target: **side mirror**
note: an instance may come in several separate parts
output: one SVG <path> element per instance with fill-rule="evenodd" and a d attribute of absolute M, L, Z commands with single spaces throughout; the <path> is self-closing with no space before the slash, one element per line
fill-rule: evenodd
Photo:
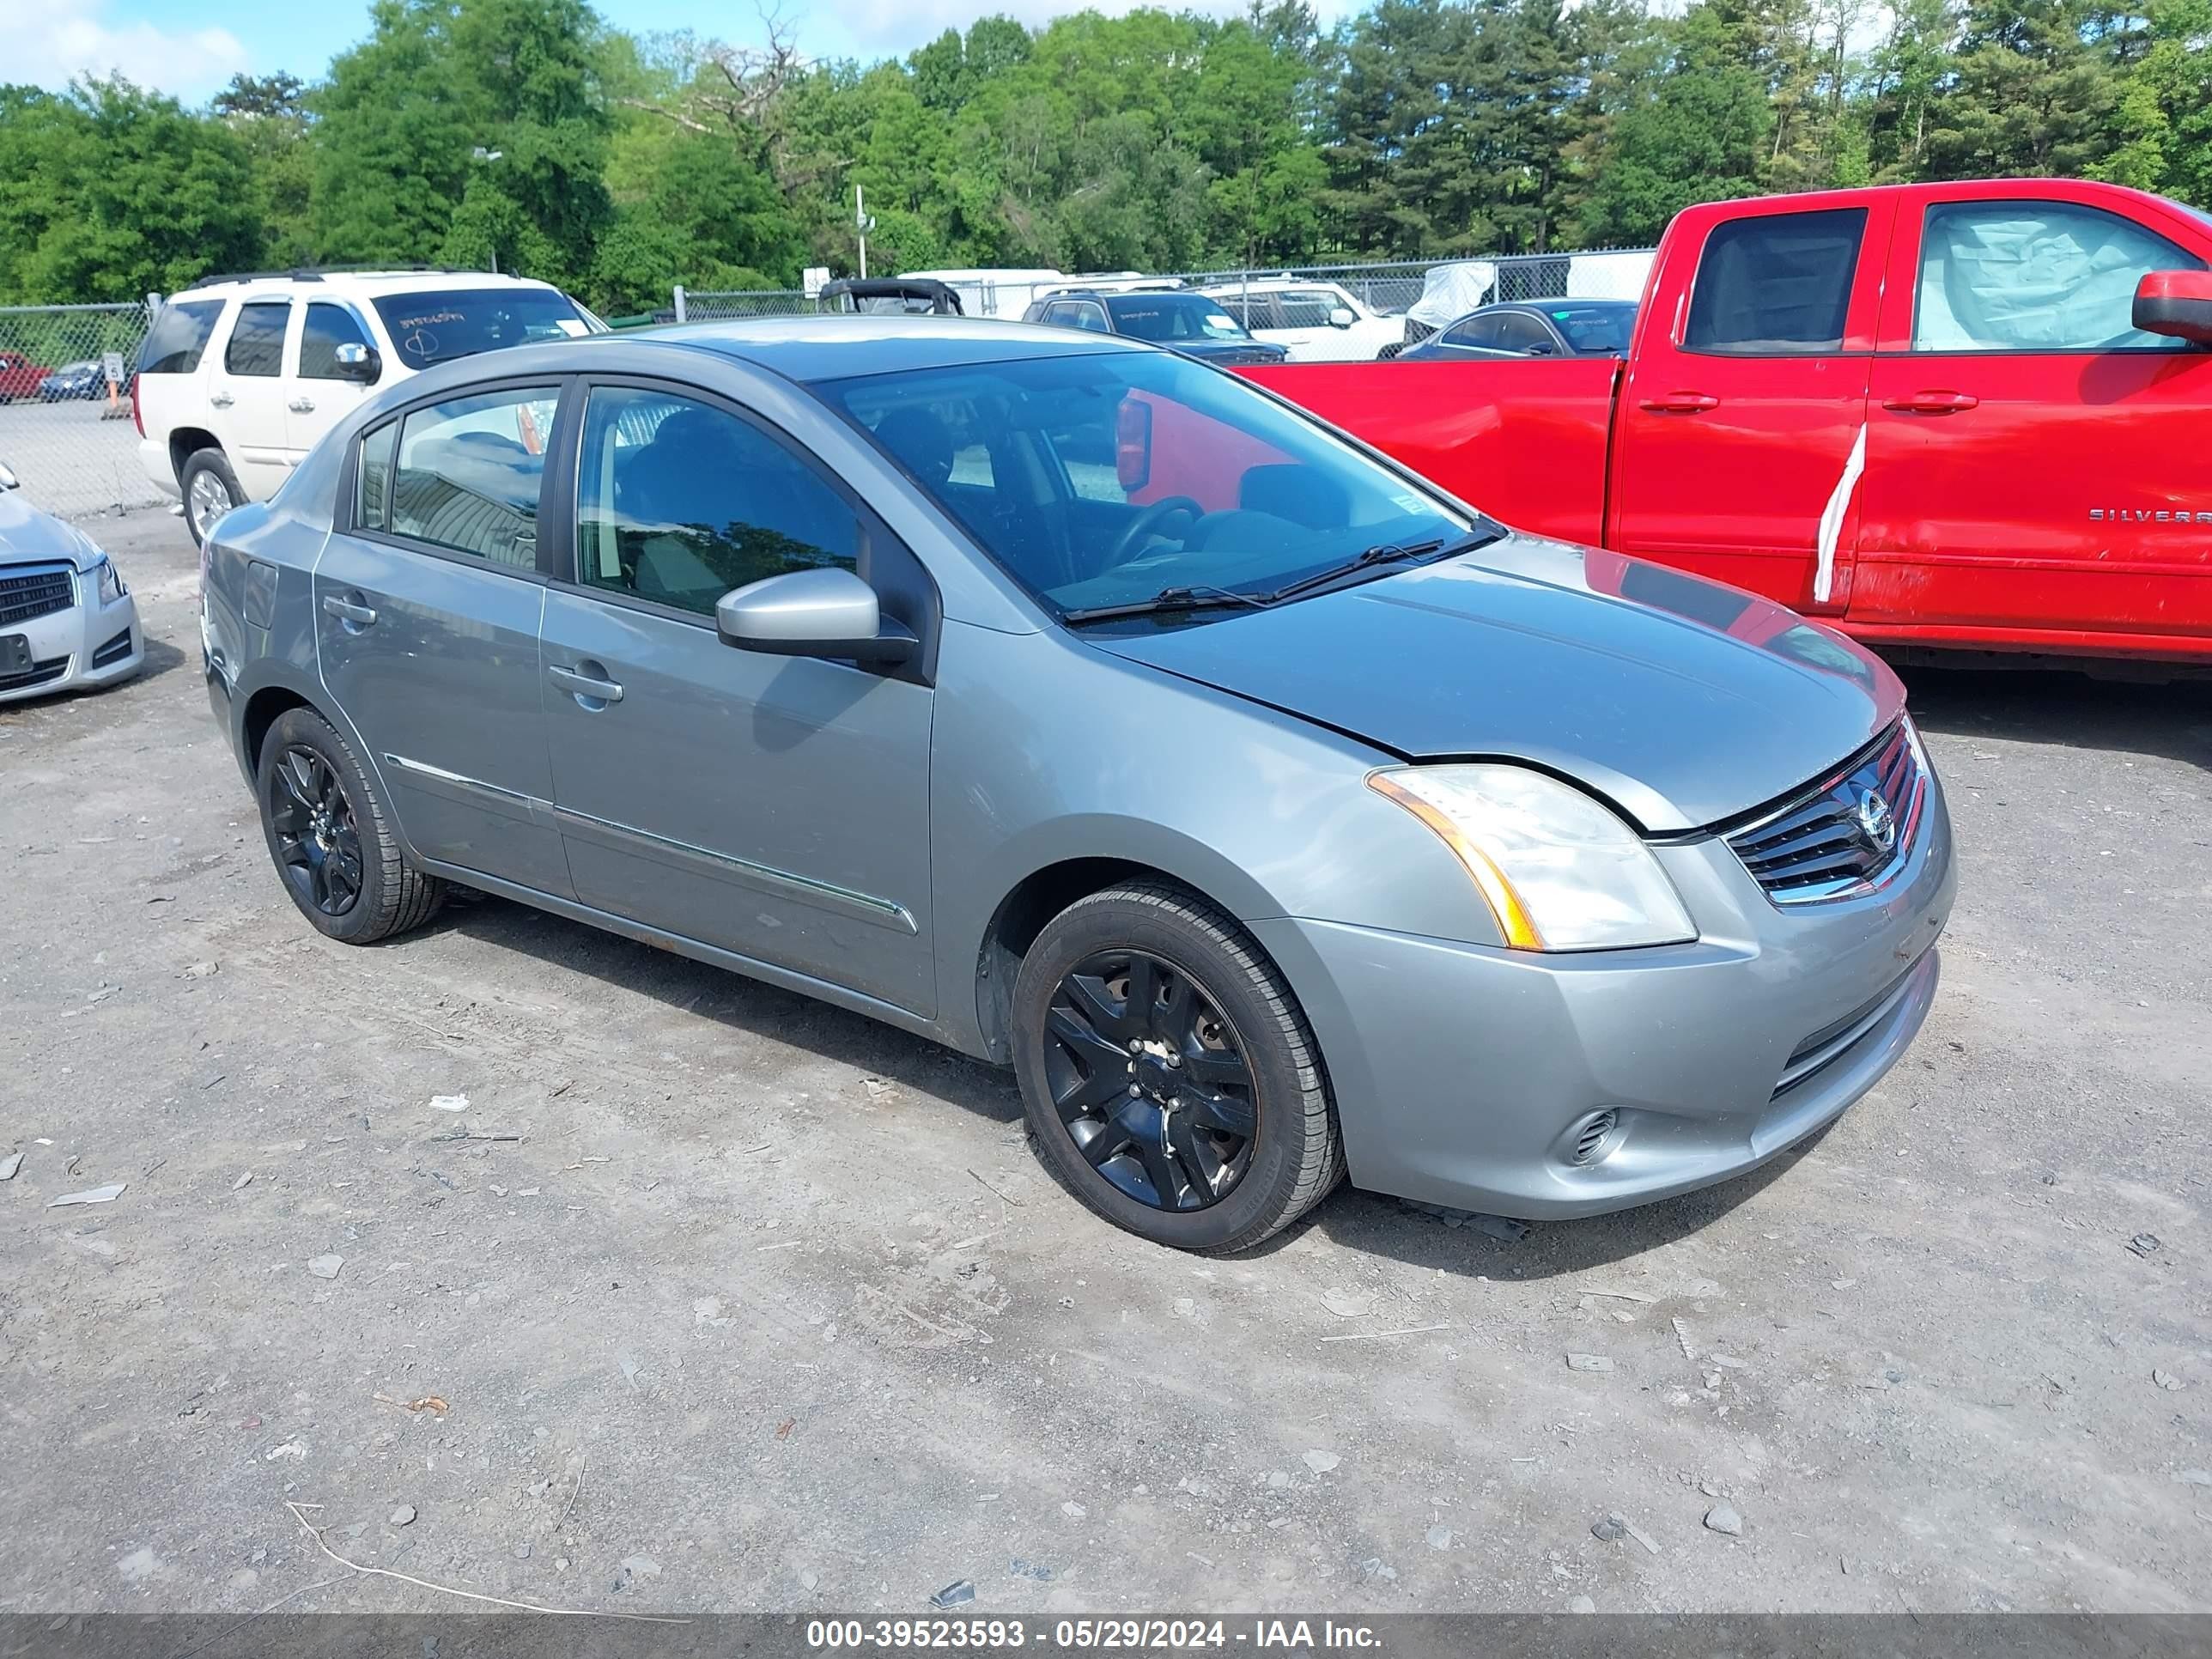
<path fill-rule="evenodd" d="M 1357 322 L 1357 314 L 1346 307 L 1336 307 L 1328 313 L 1328 321 L 1331 326 L 1340 329 L 1348 329 Z"/>
<path fill-rule="evenodd" d="M 1525 355 L 1532 356 L 1550 356 L 1559 355 L 1554 345 L 1549 340 L 1531 340 L 1525 348 Z"/>
<path fill-rule="evenodd" d="M 746 585 L 725 595 L 716 605 L 717 629 L 723 641 L 736 647 L 769 654 L 849 659 L 872 666 L 893 666 L 910 659 L 919 644 L 913 634 L 896 623 L 884 620 L 876 592 L 852 570 L 827 566 L 785 573 Z"/>
<path fill-rule="evenodd" d="M 381 376 L 381 357 L 374 348 L 356 341 L 338 344 L 333 350 L 333 359 L 340 377 L 365 386 L 374 384 Z"/>
<path fill-rule="evenodd" d="M 16 477 L 4 463 L 0 463 L 0 494 L 20 488 L 19 481 Z"/>
<path fill-rule="evenodd" d="M 2212 272 L 2196 270 L 2149 272 L 2140 280 L 2134 296 L 2131 321 L 2136 329 L 2212 346 Z"/>

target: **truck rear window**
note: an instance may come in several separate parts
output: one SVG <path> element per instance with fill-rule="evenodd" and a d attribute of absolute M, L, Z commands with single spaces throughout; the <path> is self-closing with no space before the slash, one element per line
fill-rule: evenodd
<path fill-rule="evenodd" d="M 1808 355 L 1840 350 L 1852 283 L 1866 221 L 1865 209 L 1842 209 L 1759 216 L 1722 222 L 1708 236 L 1696 274 L 1684 348 L 1747 356 Z"/>
<path fill-rule="evenodd" d="M 140 373 L 189 374 L 195 371 L 223 307 L 222 300 L 174 301 L 161 306 L 142 347 L 138 368 Z"/>

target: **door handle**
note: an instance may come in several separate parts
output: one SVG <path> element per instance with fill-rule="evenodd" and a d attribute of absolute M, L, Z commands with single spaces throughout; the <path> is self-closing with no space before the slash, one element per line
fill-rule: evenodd
<path fill-rule="evenodd" d="M 290 400 L 287 406 L 291 411 L 304 414 L 313 412 L 315 405 L 312 399 L 302 396 Z"/>
<path fill-rule="evenodd" d="M 1640 400 L 1639 407 L 1652 412 L 1687 413 L 1701 412 L 1717 407 L 1720 401 L 1717 397 L 1693 392 L 1678 391 Z"/>
<path fill-rule="evenodd" d="M 211 406 L 218 408 L 228 408 L 233 405 L 234 399 L 233 396 L 227 392 L 218 392 L 210 396 L 209 400 Z"/>
<path fill-rule="evenodd" d="M 322 601 L 322 607 L 326 613 L 358 627 L 365 627 L 374 624 L 377 618 L 377 611 L 368 605 L 343 599 L 334 594 L 325 596 Z"/>
<path fill-rule="evenodd" d="M 547 671 L 554 682 L 580 698 L 591 698 L 611 703 L 621 701 L 623 696 L 623 689 L 620 684 L 585 672 L 580 667 L 553 665 Z"/>
<path fill-rule="evenodd" d="M 1936 390 L 1923 390 L 1906 396 L 1885 399 L 1881 407 L 1892 411 L 1925 414 L 1944 414 L 1971 410 L 1978 406 L 1978 398 L 1970 393 Z"/>

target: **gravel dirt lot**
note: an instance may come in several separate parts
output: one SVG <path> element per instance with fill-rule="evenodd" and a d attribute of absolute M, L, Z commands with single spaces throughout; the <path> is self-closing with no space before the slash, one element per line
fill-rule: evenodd
<path fill-rule="evenodd" d="M 1949 789 L 1965 867 L 1936 1011 L 1905 1061 L 1820 1141 L 1749 1178 L 1680 1201 L 1510 1237 L 1348 1189 L 1257 1256 L 1211 1263 L 1155 1250 L 1094 1220 L 1030 1161 L 1008 1077 L 854 1017 L 499 901 L 453 905 L 427 932 L 366 951 L 322 941 L 287 904 L 198 679 L 196 559 L 179 521 L 157 512 L 94 524 L 139 593 L 152 645 L 147 674 L 112 692 L 0 710 L 0 1152 L 23 1154 L 0 1204 L 0 1611 L 450 1611 L 465 1603 L 334 1563 L 286 1506 L 305 1505 L 337 1556 L 489 1596 L 603 1610 L 921 1610 L 940 1585 L 972 1578 L 975 1612 L 1139 1610 L 2212 1610 L 2212 688 L 2106 684 L 2073 676 L 1916 672 L 1913 693 Z M 119 1181 L 113 1203 L 49 1209 L 54 1197 Z"/>

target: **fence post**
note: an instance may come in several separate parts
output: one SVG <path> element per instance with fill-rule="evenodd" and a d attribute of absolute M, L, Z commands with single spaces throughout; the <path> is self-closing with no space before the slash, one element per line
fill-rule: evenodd
<path fill-rule="evenodd" d="M 673 286 L 673 302 L 676 323 L 681 324 L 687 321 L 686 292 L 684 285 L 679 283 Z"/>

